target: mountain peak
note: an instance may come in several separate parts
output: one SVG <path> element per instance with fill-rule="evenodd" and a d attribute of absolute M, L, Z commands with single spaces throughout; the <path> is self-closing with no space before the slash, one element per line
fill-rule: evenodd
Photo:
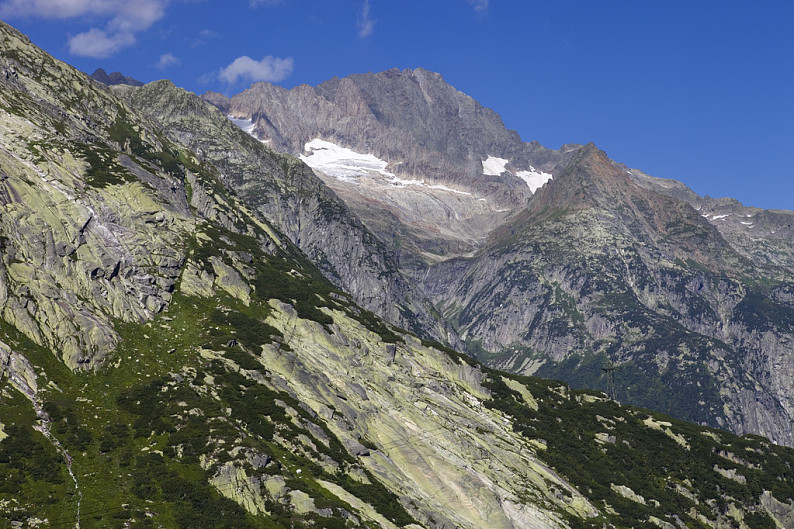
<path fill-rule="evenodd" d="M 630 183 L 629 176 L 619 169 L 613 161 L 609 159 L 605 152 L 600 149 L 592 141 L 574 152 L 573 156 L 568 164 L 552 184 L 542 187 L 531 202 L 534 209 L 553 208 L 563 208 L 582 209 L 602 205 L 614 204 L 615 192 Z"/>
<path fill-rule="evenodd" d="M 144 83 L 133 78 L 122 74 L 121 72 L 113 72 L 109 74 L 102 68 L 97 68 L 91 75 L 92 78 L 99 82 L 109 86 L 117 85 L 121 84 L 133 86 L 142 86 Z"/>
<path fill-rule="evenodd" d="M 221 110 L 224 114 L 228 114 L 230 103 L 230 98 L 220 93 L 212 91 L 208 91 L 201 95 L 201 98 Z"/>

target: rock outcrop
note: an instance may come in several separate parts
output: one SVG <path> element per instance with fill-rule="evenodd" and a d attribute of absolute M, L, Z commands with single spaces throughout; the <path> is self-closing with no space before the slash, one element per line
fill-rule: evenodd
<path fill-rule="evenodd" d="M 120 72 L 113 72 L 109 74 L 102 68 L 97 68 L 91 75 L 92 78 L 101 83 L 109 86 L 121 84 L 135 86 L 141 86 L 145 84 L 131 77 L 124 75 Z"/>

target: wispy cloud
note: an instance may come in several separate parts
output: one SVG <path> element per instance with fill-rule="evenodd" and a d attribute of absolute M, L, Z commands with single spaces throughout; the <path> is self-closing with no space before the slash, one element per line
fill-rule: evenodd
<path fill-rule="evenodd" d="M 257 7 L 261 5 L 270 6 L 274 6 L 280 4 L 284 2 L 284 0 L 249 0 L 249 5 L 252 7 Z"/>
<path fill-rule="evenodd" d="M 192 48 L 200 46 L 204 44 L 209 40 L 216 38 L 219 35 L 214 31 L 209 29 L 205 29 L 198 32 L 197 36 L 188 41 L 188 45 Z"/>
<path fill-rule="evenodd" d="M 26 17 L 56 19 L 65 19 L 86 16 L 109 19 L 103 28 L 95 27 L 71 37 L 68 42 L 70 52 L 77 55 L 99 58 L 105 58 L 134 43 L 136 34 L 147 29 L 164 16 L 166 8 L 170 0 L 1 0 L 0 5 L 0 18 Z"/>
<path fill-rule="evenodd" d="M 472 6 L 475 11 L 479 13 L 483 13 L 488 10 L 489 4 L 489 0 L 467 0 L 470 5 Z"/>
<path fill-rule="evenodd" d="M 235 84 L 241 80 L 246 80 L 252 82 L 261 81 L 274 82 L 278 82 L 289 76 L 293 70 L 293 57 L 281 58 L 266 55 L 262 60 L 257 61 L 247 56 L 240 56 L 227 66 L 221 69 L 218 75 L 219 79 L 229 84 Z"/>
<path fill-rule="evenodd" d="M 357 24 L 359 30 L 358 33 L 359 38 L 365 38 L 369 36 L 374 32 L 375 20 L 372 19 L 370 15 L 370 5 L 369 0 L 365 0 Z"/>
<path fill-rule="evenodd" d="M 175 66 L 180 64 L 180 60 L 172 53 L 168 52 L 160 56 L 158 61 L 155 66 L 159 69 L 163 70 L 171 66 Z"/>

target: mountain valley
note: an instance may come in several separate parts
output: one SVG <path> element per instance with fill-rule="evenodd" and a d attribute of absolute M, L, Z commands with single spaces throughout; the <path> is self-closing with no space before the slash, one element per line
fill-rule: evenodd
<path fill-rule="evenodd" d="M 0 527 L 440 528 L 794 528 L 794 402 L 792 212 L 748 209 L 735 202 L 698 197 L 682 184 L 656 179 L 614 162 L 592 145 L 547 149 L 505 130 L 499 118 L 425 69 L 367 74 L 289 90 L 262 84 L 230 99 L 215 93 L 199 97 L 166 81 L 109 87 L 51 57 L 10 26 L 0 26 Z M 604 393 L 601 369 L 607 362 L 620 366 L 618 402 Z"/>

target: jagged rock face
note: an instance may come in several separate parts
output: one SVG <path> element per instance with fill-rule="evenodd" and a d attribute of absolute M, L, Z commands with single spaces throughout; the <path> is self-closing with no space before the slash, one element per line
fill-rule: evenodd
<path fill-rule="evenodd" d="M 292 157 L 276 153 L 244 133 L 216 109 L 195 96 L 165 81 L 159 81 L 138 89 L 126 89 L 122 92 L 131 104 L 157 121 L 172 140 L 197 153 L 200 160 L 216 167 L 223 182 L 308 255 L 323 271 L 330 280 L 349 293 L 365 308 L 400 326 L 426 336 L 456 343 L 456 337 L 433 313 L 432 306 L 397 269 L 396 260 L 348 209 L 342 201 L 315 176 L 309 167 Z"/>
<path fill-rule="evenodd" d="M 792 276 L 782 274 L 780 268 L 757 267 L 726 241 L 719 230 L 687 203 L 641 188 L 603 154 L 589 145 L 574 159 L 566 171 L 535 196 L 524 216 L 502 230 L 493 246 L 475 258 L 446 263 L 432 268 L 425 284 L 447 316 L 490 364 L 516 372 L 568 379 L 581 386 L 606 387 L 601 368 L 606 360 L 625 366 L 617 375 L 621 400 L 669 412 L 686 419 L 742 432 L 759 433 L 791 446 L 794 414 L 794 327 L 794 306 L 791 301 Z"/>
<path fill-rule="evenodd" d="M 783 276 L 791 274 L 794 268 L 794 212 L 781 210 L 765 210 L 758 208 L 746 207 L 734 199 L 722 198 L 700 197 L 680 182 L 652 177 L 637 170 L 631 170 L 631 177 L 639 185 L 655 191 L 673 196 L 692 205 L 699 213 L 718 229 L 723 236 L 735 249 L 754 263 L 771 270 L 778 268 Z"/>
<path fill-rule="evenodd" d="M 554 152 L 535 143 L 524 143 L 514 131 L 506 130 L 499 116 L 444 82 L 440 75 L 420 68 L 415 70 L 391 70 L 376 74 L 362 74 L 331 80 L 314 87 L 304 85 L 288 90 L 261 82 L 232 98 L 228 113 L 253 121 L 253 134 L 275 149 L 296 155 L 309 154 L 305 160 L 318 170 L 321 176 L 387 244 L 403 252 L 406 264 L 413 259 L 432 262 L 472 252 L 482 245 L 488 233 L 523 206 L 537 184 L 528 185 L 531 178 L 556 175 L 576 145 Z M 383 170 L 336 171 L 312 162 L 310 142 L 317 140 L 328 141 L 342 162 L 351 162 L 348 150 L 383 161 Z"/>
<path fill-rule="evenodd" d="M 170 299 L 184 256 L 183 236 L 192 226 L 184 190 L 177 178 L 153 164 L 146 164 L 128 155 L 113 134 L 135 120 L 111 94 L 97 89 L 82 75 L 30 46 L 25 37 L 9 29 L 3 28 L 3 74 L 0 78 L 0 201 L 4 212 L 0 218 L 0 310 L 4 319 L 36 342 L 58 351 L 69 368 L 95 368 L 119 341 L 112 321 L 144 321 L 163 309 Z M 141 125 L 127 131 L 155 152 L 165 149 L 150 128 Z"/>
<path fill-rule="evenodd" d="M 206 101 L 216 107 L 226 116 L 229 112 L 230 102 L 230 98 L 222 94 L 216 92 L 210 91 L 206 91 L 201 97 Z"/>

